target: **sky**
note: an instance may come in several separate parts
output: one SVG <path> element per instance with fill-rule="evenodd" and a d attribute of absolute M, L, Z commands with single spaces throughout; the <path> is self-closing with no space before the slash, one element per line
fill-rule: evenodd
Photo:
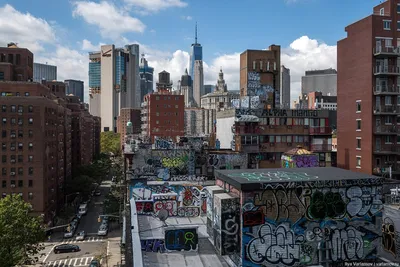
<path fill-rule="evenodd" d="M 0 0 L 0 46 L 4 46 L 9 42 L 17 42 L 18 46 L 30 49 L 34 54 L 34 62 L 58 65 L 58 80 L 76 79 L 85 81 L 85 100 L 88 100 L 88 52 L 100 50 L 101 44 L 114 44 L 119 47 L 129 44 L 136 43 L 140 45 L 140 52 L 145 54 L 150 66 L 155 67 L 155 75 L 164 70 L 170 72 L 175 85 L 189 65 L 190 46 L 194 41 L 195 22 L 198 24 L 198 42 L 202 44 L 205 84 L 216 84 L 219 70 L 222 67 L 229 90 L 239 90 L 239 54 L 248 49 L 266 49 L 272 44 L 282 45 L 281 62 L 291 70 L 291 100 L 297 99 L 301 90 L 301 77 L 306 70 L 329 68 L 336 68 L 336 47 L 337 41 L 346 37 L 344 27 L 371 14 L 373 6 L 380 4 L 380 0 L 221 0 L 99 0 L 84 1 L 52 0 Z"/>

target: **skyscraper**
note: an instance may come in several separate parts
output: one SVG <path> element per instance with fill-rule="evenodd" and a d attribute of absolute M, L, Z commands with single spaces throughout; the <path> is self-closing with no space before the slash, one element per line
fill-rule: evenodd
<path fill-rule="evenodd" d="M 34 82 L 42 82 L 42 80 L 53 81 L 53 80 L 57 80 L 57 66 L 49 65 L 48 64 L 34 63 L 33 66 L 33 78 Z"/>
<path fill-rule="evenodd" d="M 70 80 L 65 80 L 64 82 L 66 86 L 66 93 L 67 95 L 72 94 L 78 97 L 81 102 L 84 102 L 84 83 L 83 81 L 68 79 Z"/>
<path fill-rule="evenodd" d="M 196 60 L 194 66 L 194 70 L 193 89 L 194 106 L 199 107 L 201 106 L 201 100 L 202 92 L 204 95 L 204 84 L 203 65 L 203 61 L 201 60 Z"/>
<path fill-rule="evenodd" d="M 281 78 L 280 85 L 281 87 L 280 92 L 281 90 L 280 100 L 281 108 L 284 108 L 289 109 L 290 107 L 290 96 L 291 98 L 290 91 L 290 69 L 286 68 L 283 64 L 281 67 L 281 73 L 280 80 Z"/>
<path fill-rule="evenodd" d="M 117 128 L 116 121 L 121 108 L 140 108 L 140 91 L 139 68 L 139 45 L 134 44 L 125 46 L 125 48 L 117 48 L 113 45 L 103 45 L 100 52 L 95 52 L 89 53 L 89 101 L 91 114 L 101 117 L 102 131 L 112 131 L 116 132 Z"/>
<path fill-rule="evenodd" d="M 142 54 L 142 58 L 141 58 L 139 67 L 140 75 L 140 89 L 141 93 L 140 98 L 140 102 L 143 102 L 143 98 L 146 94 L 154 92 L 153 91 L 153 84 L 154 68 L 148 66 L 148 63 L 144 56 L 146 55 Z"/>
<path fill-rule="evenodd" d="M 180 83 L 180 94 L 184 95 L 185 108 L 186 107 L 191 107 L 193 103 L 193 93 L 192 80 L 190 76 L 188 73 L 187 68 L 184 75 L 182 75 Z"/>
<path fill-rule="evenodd" d="M 202 60 L 202 46 L 197 41 L 197 24 L 196 22 L 195 31 L 195 43 L 191 45 L 190 63 L 189 70 L 189 74 L 194 82 L 195 76 L 194 71 L 195 67 L 194 67 L 196 59 L 197 60 Z"/>

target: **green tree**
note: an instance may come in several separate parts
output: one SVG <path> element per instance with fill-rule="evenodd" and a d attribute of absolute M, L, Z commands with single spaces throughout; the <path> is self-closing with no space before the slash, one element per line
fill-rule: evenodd
<path fill-rule="evenodd" d="M 119 155 L 121 152 L 120 135 L 121 134 L 112 132 L 108 131 L 110 132 L 102 132 L 100 138 L 101 153 L 112 153 L 115 155 Z"/>
<path fill-rule="evenodd" d="M 122 202 L 122 196 L 119 191 L 115 188 L 106 196 L 106 197 L 104 201 L 103 212 L 106 214 L 118 214 L 120 210 L 120 206 Z"/>
<path fill-rule="evenodd" d="M 30 204 L 26 202 L 18 195 L 9 195 L 0 200 L 0 267 L 8 267 L 23 264 L 27 264 L 37 262 L 38 259 L 32 257 L 37 254 L 43 249 L 43 245 L 39 243 L 45 240 L 45 232 L 42 223 L 42 218 L 40 217 L 28 215 L 32 208 Z"/>
<path fill-rule="evenodd" d="M 80 193 L 83 197 L 88 196 L 89 196 L 91 192 L 94 188 L 93 184 L 95 181 L 93 178 L 87 175 L 82 175 L 72 178 L 66 182 L 65 186 L 67 194 Z"/>

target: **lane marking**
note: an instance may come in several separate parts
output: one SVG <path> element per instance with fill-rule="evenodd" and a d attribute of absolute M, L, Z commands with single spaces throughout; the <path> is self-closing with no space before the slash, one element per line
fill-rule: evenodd
<path fill-rule="evenodd" d="M 55 247 L 57 245 L 54 245 L 51 249 L 46 255 L 42 262 L 45 263 L 47 259 Z"/>

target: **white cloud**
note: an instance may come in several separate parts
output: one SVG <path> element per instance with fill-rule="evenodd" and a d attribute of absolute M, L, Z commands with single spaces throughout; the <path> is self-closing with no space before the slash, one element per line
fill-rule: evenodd
<path fill-rule="evenodd" d="M 182 19 L 185 20 L 191 21 L 192 19 L 192 17 L 190 16 L 181 16 Z"/>
<path fill-rule="evenodd" d="M 121 34 L 129 32 L 138 32 L 143 33 L 146 27 L 139 19 L 132 17 L 127 12 L 122 9 L 118 9 L 117 7 L 110 3 L 105 1 L 99 3 L 87 1 L 80 1 L 73 3 L 74 8 L 73 11 L 73 17 L 81 17 L 89 24 L 99 27 L 101 35 L 105 38 L 112 38 L 110 39 L 118 38 Z"/>
<path fill-rule="evenodd" d="M 187 3 L 182 1 L 182 0 L 133 0 L 124 0 L 127 4 L 131 6 L 137 11 L 144 15 L 151 13 L 155 13 L 166 9 L 175 7 L 182 8 L 187 6 L 188 4 Z"/>
<path fill-rule="evenodd" d="M 92 44 L 89 40 L 85 39 L 84 39 L 81 44 L 81 49 L 85 51 L 100 51 L 100 47 L 103 45 L 105 45 L 105 43 L 100 43 L 97 45 Z"/>
<path fill-rule="evenodd" d="M 7 42 L 16 42 L 21 47 L 28 47 L 33 52 L 44 51 L 44 44 L 54 43 L 56 39 L 54 30 L 48 22 L 40 18 L 37 18 L 28 13 L 24 13 L 20 12 L 10 5 L 7 4 L 0 8 L 0 46 L 4 46 Z"/>

